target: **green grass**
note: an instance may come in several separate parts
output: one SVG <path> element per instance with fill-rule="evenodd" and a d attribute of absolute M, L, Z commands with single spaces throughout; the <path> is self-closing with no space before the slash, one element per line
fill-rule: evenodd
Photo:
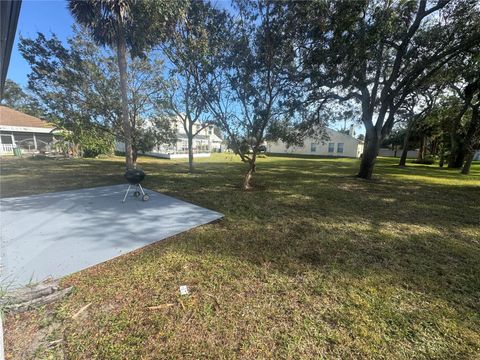
<path fill-rule="evenodd" d="M 45 330 L 45 323 L 55 323 L 55 330 L 63 340 L 61 345 L 51 350 L 40 340 L 35 353 L 36 358 L 55 358 L 61 354 L 73 359 L 134 359 L 225 358 L 262 359 L 281 358 L 304 359 L 320 358 L 417 359 L 480 359 L 480 164 L 474 164 L 471 176 L 461 176 L 457 171 L 413 164 L 399 169 L 394 159 L 379 159 L 372 182 L 355 179 L 359 161 L 350 159 L 313 159 L 270 157 L 260 158 L 252 192 L 243 192 L 240 188 L 244 166 L 228 154 L 198 161 L 195 175 L 188 175 L 186 162 L 141 158 L 139 163 L 148 173 L 144 186 L 225 213 L 223 221 L 204 226 L 68 277 L 63 282 L 76 286 L 74 294 L 53 307 L 7 318 L 7 358 L 28 358 L 27 348 L 35 334 Z M 2 197 L 118 183 L 122 183 L 122 158 L 100 160 L 66 160 L 62 161 L 6 160 L 2 162 Z M 78 320 L 72 320 L 70 316 L 87 303 L 93 304 Z M 191 296 L 179 298 L 178 287 L 184 283 L 191 287 Z M 167 303 L 175 304 L 167 309 L 150 310 L 146 307 Z"/>

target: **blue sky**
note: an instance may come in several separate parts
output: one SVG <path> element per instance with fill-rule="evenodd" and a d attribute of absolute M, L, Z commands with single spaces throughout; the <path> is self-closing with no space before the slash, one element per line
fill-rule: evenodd
<path fill-rule="evenodd" d="M 19 17 L 16 36 L 9 67 L 7 77 L 12 80 L 24 86 L 27 81 L 27 76 L 30 70 L 28 64 L 22 57 L 18 50 L 18 44 L 20 35 L 24 37 L 32 38 L 36 37 L 37 32 L 42 32 L 48 35 L 55 33 L 63 42 L 72 32 L 72 25 L 74 21 L 68 10 L 66 1 L 56 0 L 57 1 L 37 0 L 23 0 Z"/>
<path fill-rule="evenodd" d="M 73 33 L 72 28 L 74 21 L 67 7 L 67 2 L 63 0 L 23 0 L 18 23 L 16 36 L 11 58 L 7 77 L 23 86 L 27 85 L 27 76 L 30 71 L 30 67 L 18 51 L 18 47 L 19 37 L 35 38 L 38 32 L 42 32 L 47 36 L 54 32 L 62 42 L 66 42 L 66 39 Z M 225 0 L 217 0 L 213 2 L 220 7 L 229 7 L 229 2 Z M 330 124 L 332 128 L 340 128 L 344 122 L 334 124 Z M 356 126 L 357 131 L 364 133 L 363 126 Z"/>

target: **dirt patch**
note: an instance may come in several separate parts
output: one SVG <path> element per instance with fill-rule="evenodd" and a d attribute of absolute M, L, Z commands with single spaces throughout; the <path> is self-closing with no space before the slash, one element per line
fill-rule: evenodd
<path fill-rule="evenodd" d="M 30 311 L 19 314 L 11 315 L 6 315 L 5 326 L 5 336 L 6 360 L 24 360 L 50 357 L 54 359 L 63 359 L 62 342 L 63 342 L 62 333 L 62 322 L 55 316 L 55 312 L 50 308 L 43 311 Z"/>

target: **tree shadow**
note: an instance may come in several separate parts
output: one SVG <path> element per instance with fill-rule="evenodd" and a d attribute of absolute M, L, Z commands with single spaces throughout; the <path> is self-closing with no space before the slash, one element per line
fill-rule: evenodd
<path fill-rule="evenodd" d="M 372 275 L 388 278 L 393 286 L 412 289 L 443 300 L 460 307 L 480 310 L 477 295 L 480 289 L 480 245 L 477 239 L 480 215 L 480 184 L 475 181 L 463 185 L 422 182 L 422 177 L 457 179 L 460 175 L 429 167 L 394 168 L 391 161 L 380 162 L 378 168 L 380 178 L 374 181 L 361 181 L 352 176 L 356 171 L 357 162 L 275 158 L 261 160 L 253 180 L 257 191 L 245 192 L 236 185 L 241 182 L 244 169 L 243 164 L 235 162 L 198 162 L 194 175 L 186 174 L 187 163 L 147 162 L 141 166 L 147 171 L 146 187 L 225 214 L 224 221 L 207 226 L 205 231 L 187 233 L 182 251 L 192 255 L 209 254 L 215 256 L 230 257 L 259 267 L 268 262 L 272 271 L 294 277 L 312 268 L 331 276 L 338 273 L 360 279 Z M 119 161 L 105 164 L 101 169 L 92 163 L 78 165 L 70 164 L 64 168 L 84 169 L 86 174 L 123 172 L 123 163 Z M 415 175 L 417 179 L 405 181 L 395 176 L 405 174 Z M 51 170 L 66 178 L 60 167 Z M 107 181 L 124 181 L 111 175 Z M 195 236 L 195 245 L 189 245 L 188 240 Z M 129 220 L 120 215 L 118 222 Z"/>

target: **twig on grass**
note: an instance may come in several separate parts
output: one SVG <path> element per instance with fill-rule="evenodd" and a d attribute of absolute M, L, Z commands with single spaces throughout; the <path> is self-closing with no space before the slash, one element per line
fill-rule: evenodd
<path fill-rule="evenodd" d="M 180 299 L 179 298 L 179 302 L 183 309 L 184 311 L 186 309 L 184 304 L 182 300 Z"/>
<path fill-rule="evenodd" d="M 220 304 L 217 298 L 213 295 L 209 293 L 206 293 L 204 294 L 212 298 L 214 301 L 217 308 L 220 309 Z"/>
<path fill-rule="evenodd" d="M 47 347 L 51 348 L 49 347 L 53 347 L 57 345 L 58 345 L 63 342 L 63 339 L 57 339 L 59 340 L 55 340 L 48 343 L 47 346 Z"/>
<path fill-rule="evenodd" d="M 163 309 L 171 307 L 175 305 L 174 303 L 167 303 L 165 304 L 158 305 L 156 306 L 151 306 L 147 308 L 150 310 L 152 310 Z"/>
<path fill-rule="evenodd" d="M 193 311 L 190 311 L 189 315 L 186 320 L 185 320 L 183 324 L 184 326 L 188 324 L 188 322 L 192 319 L 193 315 Z"/>
<path fill-rule="evenodd" d="M 89 308 L 92 304 L 93 303 L 88 303 L 88 304 L 84 306 L 79 310 L 72 316 L 72 319 L 76 319 L 80 314 Z"/>

